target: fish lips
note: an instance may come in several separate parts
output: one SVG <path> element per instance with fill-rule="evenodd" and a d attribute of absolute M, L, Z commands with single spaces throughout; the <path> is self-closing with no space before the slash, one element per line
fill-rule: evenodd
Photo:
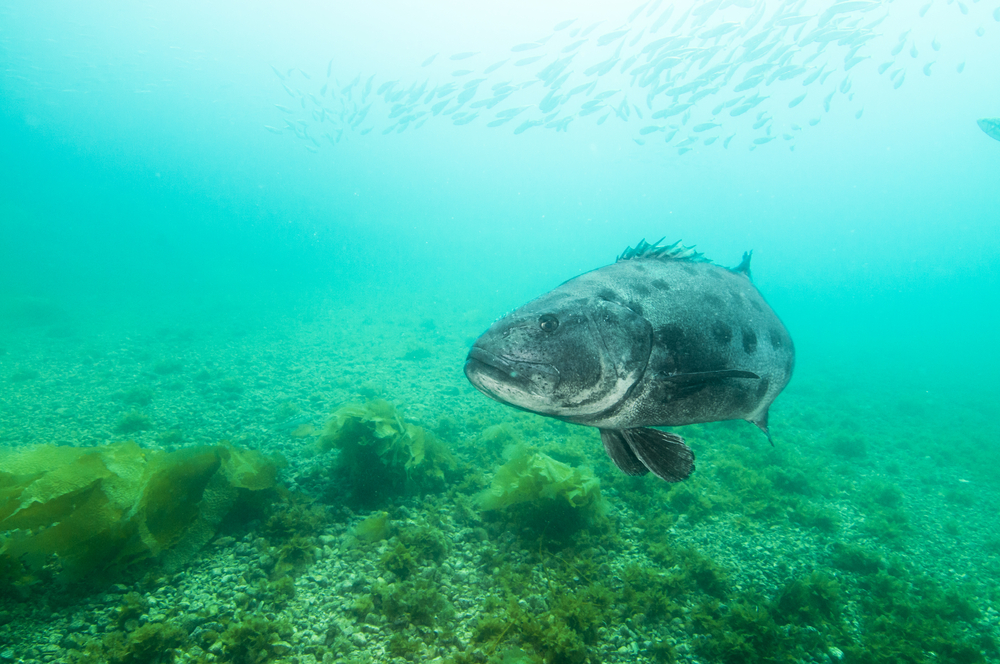
<path fill-rule="evenodd" d="M 511 360 L 490 352 L 479 346 L 473 346 L 470 350 L 464 368 L 465 375 L 475 387 L 491 398 L 507 403 L 517 403 L 518 399 L 512 396 L 517 392 L 531 394 L 536 393 L 540 382 L 550 389 L 559 384 L 559 373 L 552 365 Z"/>

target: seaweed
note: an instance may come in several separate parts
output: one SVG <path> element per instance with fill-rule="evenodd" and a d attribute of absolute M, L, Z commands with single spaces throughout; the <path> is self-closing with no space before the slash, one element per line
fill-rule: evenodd
<path fill-rule="evenodd" d="M 893 543 L 898 542 L 902 537 L 910 532 L 909 520 L 904 508 L 904 495 L 897 485 L 879 480 L 875 480 L 864 485 L 858 501 L 865 509 L 867 513 L 867 518 L 860 526 L 863 531 L 886 542 Z"/>
<path fill-rule="evenodd" d="M 405 528 L 389 541 L 389 546 L 380 559 L 380 567 L 386 571 L 395 574 L 400 580 L 406 580 L 425 565 L 442 563 L 448 553 L 449 547 L 447 540 L 441 532 L 432 528 L 422 526 Z"/>
<path fill-rule="evenodd" d="M 438 491 L 444 487 L 447 477 L 456 469 L 455 461 L 448 449 L 430 431 L 405 422 L 394 406 L 386 401 L 379 399 L 362 404 L 348 404 L 337 410 L 329 420 L 319 442 L 322 450 L 338 449 L 340 453 L 334 465 L 333 472 L 337 494 L 346 491 L 348 503 L 364 508 L 376 507 L 394 496 Z"/>
<path fill-rule="evenodd" d="M 849 661 L 864 664 L 874 664 L 882 662 L 928 662 L 927 653 L 936 653 L 935 661 L 951 664 L 969 664 L 986 661 L 1000 654 L 996 642 L 987 630 L 975 625 L 980 613 L 970 592 L 963 588 L 945 588 L 925 576 L 911 574 L 899 567 L 891 567 L 863 578 L 860 586 L 864 592 L 861 602 L 864 618 L 860 641 L 844 648 Z"/>
<path fill-rule="evenodd" d="M 377 542 L 387 538 L 390 533 L 389 516 L 387 512 L 381 511 L 372 514 L 355 526 L 351 532 L 357 540 L 367 543 Z"/>
<path fill-rule="evenodd" d="M 842 570 L 863 575 L 875 574 L 881 569 L 885 567 L 884 561 L 878 556 L 858 544 L 847 544 L 840 542 L 835 542 L 832 547 L 831 563 L 835 567 Z"/>
<path fill-rule="evenodd" d="M 782 662 L 802 661 L 809 652 L 826 652 L 830 639 L 841 639 L 844 633 L 841 619 L 842 603 L 838 581 L 827 574 L 817 571 L 806 577 L 793 580 L 770 599 L 750 593 L 729 597 L 725 605 L 714 599 L 704 601 L 692 615 L 692 625 L 695 631 L 706 636 L 696 644 L 699 653 L 711 661 L 731 663 Z"/>
<path fill-rule="evenodd" d="M 728 575 L 720 566 L 693 548 L 676 548 L 666 541 L 650 542 L 649 555 L 661 568 L 672 570 L 671 586 L 688 592 L 697 590 L 716 597 L 724 597 L 729 589 Z"/>
<path fill-rule="evenodd" d="M 600 482 L 588 466 L 572 467 L 521 443 L 505 450 L 506 463 L 497 469 L 489 487 L 476 496 L 476 502 L 481 510 L 488 513 L 489 521 L 530 541 L 543 540 L 565 543 L 589 527 L 606 530 L 607 526 L 600 489 Z"/>
<path fill-rule="evenodd" d="M 526 446 L 518 445 L 506 451 L 507 462 L 497 470 L 489 488 L 478 496 L 480 506 L 484 511 L 509 507 L 516 504 L 544 500 L 562 500 L 575 509 L 598 509 L 601 501 L 599 481 L 589 467 L 574 468 Z"/>
<path fill-rule="evenodd" d="M 867 456 L 867 443 L 864 437 L 855 432 L 839 432 L 831 439 L 830 448 L 833 453 L 845 459 L 851 460 L 861 458 Z"/>
<path fill-rule="evenodd" d="M 700 640 L 697 647 L 698 653 L 712 661 L 727 664 L 754 664 L 758 662 L 770 662 L 793 661 L 790 652 L 795 652 L 795 638 L 776 624 L 765 598 L 748 596 L 739 598 L 724 606 L 715 600 L 705 601 L 693 614 L 693 624 L 697 632 L 704 634 L 707 638 Z"/>
<path fill-rule="evenodd" d="M 814 571 L 807 577 L 795 579 L 780 592 L 774 608 L 777 620 L 780 624 L 816 625 L 839 622 L 842 606 L 840 585 L 834 577 L 822 571 Z"/>
<path fill-rule="evenodd" d="M 814 528 L 824 533 L 832 534 L 838 531 L 840 527 L 840 520 L 836 512 L 830 509 L 822 507 L 810 502 L 801 501 L 789 511 L 788 516 L 791 522 L 801 526 Z"/>
<path fill-rule="evenodd" d="M 73 664 L 167 664 L 176 660 L 182 648 L 189 641 L 189 635 L 184 629 L 170 622 L 144 624 L 128 631 L 117 630 L 109 632 L 100 639 L 90 639 L 84 648 L 84 652 L 72 658 Z"/>
<path fill-rule="evenodd" d="M 416 577 L 394 583 L 376 583 L 373 594 L 374 606 L 383 613 L 390 622 L 397 623 L 410 622 L 414 624 L 430 627 L 449 621 L 454 615 L 454 609 L 444 596 L 438 589 L 438 584 L 428 578 Z"/>
<path fill-rule="evenodd" d="M 623 586 L 620 597 L 624 600 L 624 617 L 644 616 L 648 620 L 666 619 L 680 612 L 681 608 L 673 599 L 683 594 L 684 590 L 676 577 L 647 567 L 632 565 L 625 569 L 622 574 Z"/>
<path fill-rule="evenodd" d="M 115 427 L 116 433 L 128 434 L 140 432 L 152 428 L 152 423 L 150 417 L 134 409 L 121 416 Z"/>
<path fill-rule="evenodd" d="M 184 449 L 169 453 L 156 450 L 145 450 L 130 442 L 91 448 L 77 448 L 48 445 L 0 453 L 0 549 L 0 559 L 16 560 L 35 573 L 58 561 L 59 577 L 67 581 L 95 580 L 119 574 L 140 562 L 155 561 L 173 570 L 188 559 L 212 537 L 225 517 L 257 493 L 273 488 L 276 471 L 274 462 L 253 451 L 239 451 L 226 444 Z"/>
<path fill-rule="evenodd" d="M 222 645 L 223 661 L 235 664 L 259 664 L 272 660 L 281 652 L 286 652 L 289 647 L 284 639 L 291 636 L 294 630 L 286 620 L 270 620 L 260 615 L 251 615 L 243 620 L 231 623 L 217 638 Z"/>
<path fill-rule="evenodd" d="M 156 392 L 150 386 L 140 385 L 128 389 L 120 393 L 119 397 L 122 402 L 129 405 L 138 406 L 148 406 L 152 402 Z"/>

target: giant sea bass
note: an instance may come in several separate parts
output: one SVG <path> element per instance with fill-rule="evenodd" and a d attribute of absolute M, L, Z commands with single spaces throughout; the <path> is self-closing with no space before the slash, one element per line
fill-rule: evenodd
<path fill-rule="evenodd" d="M 768 408 L 792 376 L 795 348 L 785 327 L 750 280 L 750 252 L 735 269 L 718 266 L 679 242 L 666 246 L 642 241 L 634 248 L 629 247 L 613 264 L 577 276 L 495 322 L 470 348 L 464 372 L 472 384 L 489 397 L 527 411 L 599 429 L 606 452 L 621 470 L 630 476 L 652 473 L 669 482 L 682 481 L 694 470 L 694 455 L 680 435 L 649 428 L 744 418 L 768 434 Z"/>

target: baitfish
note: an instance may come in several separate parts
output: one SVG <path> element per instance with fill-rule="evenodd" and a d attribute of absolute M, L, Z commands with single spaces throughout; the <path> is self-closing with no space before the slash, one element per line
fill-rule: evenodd
<path fill-rule="evenodd" d="M 1000 118 L 985 118 L 977 121 L 978 126 L 990 137 L 1000 141 Z"/>
<path fill-rule="evenodd" d="M 634 249 L 629 247 L 615 263 L 578 276 L 496 321 L 471 347 L 463 370 L 472 384 L 490 398 L 527 411 L 599 429 L 604 448 L 616 465 L 628 475 L 654 474 L 670 483 L 686 479 L 694 469 L 694 455 L 681 436 L 649 428 L 736 419 L 751 421 L 768 435 L 768 408 L 789 381 L 794 365 L 794 346 L 785 327 L 750 281 L 750 253 L 745 254 L 739 266 L 729 269 L 713 264 L 679 242 L 666 246 L 642 241 Z"/>

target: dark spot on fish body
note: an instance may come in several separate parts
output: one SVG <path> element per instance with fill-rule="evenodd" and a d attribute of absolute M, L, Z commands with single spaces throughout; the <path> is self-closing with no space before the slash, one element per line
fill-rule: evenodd
<path fill-rule="evenodd" d="M 692 267 L 688 265 L 680 265 L 681 269 L 687 274 L 691 276 L 697 275 L 697 271 Z"/>
<path fill-rule="evenodd" d="M 751 306 L 758 312 L 763 312 L 763 308 L 757 298 L 752 297 L 748 299 Z"/>
<path fill-rule="evenodd" d="M 617 293 L 609 289 L 601 289 L 597 294 L 597 298 L 603 300 L 614 302 L 617 302 L 619 298 L 618 297 Z"/>
<path fill-rule="evenodd" d="M 704 296 L 704 302 L 718 308 L 724 308 L 725 304 L 721 298 L 713 294 L 711 294 Z"/>
<path fill-rule="evenodd" d="M 681 327 L 675 324 L 668 324 L 658 328 L 655 332 L 656 341 L 671 353 L 676 353 L 679 348 L 682 344 L 684 339 L 684 333 Z"/>
<path fill-rule="evenodd" d="M 631 301 L 625 306 L 639 316 L 643 316 L 643 308 L 641 304 L 635 301 Z"/>
<path fill-rule="evenodd" d="M 709 270 L 708 275 L 712 278 L 718 280 L 723 280 L 723 275 L 717 270 Z"/>
<path fill-rule="evenodd" d="M 651 291 L 645 284 L 637 283 L 632 286 L 632 290 L 637 294 L 641 296 L 646 296 L 650 295 Z"/>
<path fill-rule="evenodd" d="M 757 336 L 755 332 L 748 328 L 744 327 L 742 330 L 742 343 L 744 350 L 747 354 L 753 354 L 757 348 Z"/>
<path fill-rule="evenodd" d="M 680 326 L 673 324 L 667 324 L 655 330 L 654 335 L 655 342 L 665 350 L 666 360 L 663 369 L 668 373 L 672 373 L 677 372 L 682 364 L 685 353 L 684 333 Z"/>
<path fill-rule="evenodd" d="M 784 336 L 780 330 L 776 328 L 771 328 L 769 335 L 771 344 L 774 349 L 779 349 L 783 347 L 784 341 Z"/>
<path fill-rule="evenodd" d="M 668 374 L 681 373 L 688 373 L 717 370 L 725 365 L 725 354 L 720 352 L 718 345 L 710 340 L 707 334 L 686 334 L 681 325 L 671 323 L 654 330 L 654 342 L 662 349 L 663 357 L 661 370 Z"/>
<path fill-rule="evenodd" d="M 732 339 L 732 332 L 730 326 L 721 321 L 715 321 L 712 326 L 712 336 L 721 344 L 728 345 Z"/>
<path fill-rule="evenodd" d="M 669 291 L 671 287 L 668 283 L 661 279 L 654 279 L 650 285 L 655 289 L 663 291 Z"/>
<path fill-rule="evenodd" d="M 761 378 L 757 387 L 755 394 L 757 402 L 758 403 L 765 397 L 768 391 L 769 387 L 769 380 L 766 378 Z"/>
<path fill-rule="evenodd" d="M 756 398 L 756 394 L 747 389 L 737 389 L 730 391 L 732 408 L 737 412 L 745 412 L 750 410 L 755 407 L 757 402 L 759 402 L 759 398 Z"/>

